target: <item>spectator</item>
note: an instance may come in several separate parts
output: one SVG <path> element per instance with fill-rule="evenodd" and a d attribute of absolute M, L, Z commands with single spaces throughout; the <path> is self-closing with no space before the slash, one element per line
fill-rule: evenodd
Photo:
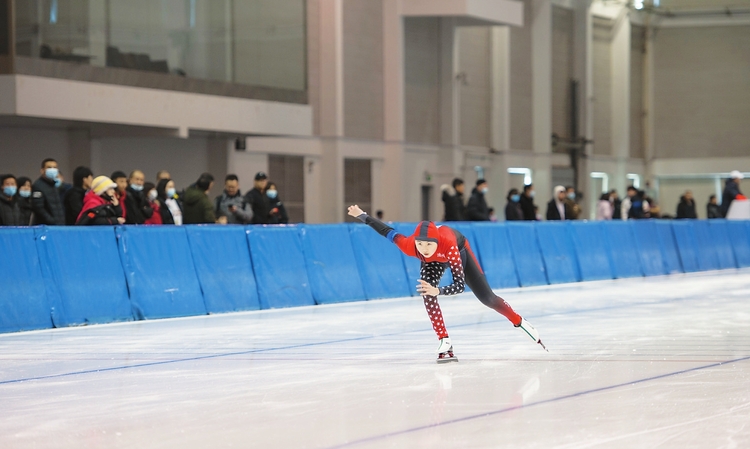
<path fill-rule="evenodd" d="M 120 206 L 122 210 L 122 217 L 127 220 L 127 211 L 124 206 L 127 195 L 128 180 L 127 176 L 124 172 L 120 171 L 116 171 L 112 173 L 111 178 L 112 181 L 118 185 L 115 191 Z"/>
<path fill-rule="evenodd" d="M 32 190 L 32 196 L 33 224 L 42 225 L 65 225 L 65 214 L 63 204 L 56 186 L 59 173 L 58 164 L 54 159 L 48 158 L 43 161 L 41 165 L 41 176 L 33 183 Z"/>
<path fill-rule="evenodd" d="M 158 194 L 156 188 L 154 184 L 150 182 L 145 182 L 143 188 L 143 192 L 149 206 L 153 212 L 152 216 L 146 220 L 144 224 L 149 225 L 159 225 L 163 224 L 161 216 L 161 206 L 158 198 Z"/>
<path fill-rule="evenodd" d="M 184 198 L 184 203 L 183 220 L 185 224 L 195 224 L 216 223 L 217 221 L 211 202 L 208 196 L 208 192 L 212 187 L 214 183 L 214 177 L 208 173 L 203 173 L 197 181 L 186 190 Z M 226 223 L 226 217 L 219 221 Z"/>
<path fill-rule="evenodd" d="M 31 196 L 32 194 L 32 183 L 30 179 L 26 177 L 21 177 L 17 179 L 18 190 L 17 199 L 21 215 L 21 222 L 23 226 L 27 226 L 31 224 L 32 216 Z"/>
<path fill-rule="evenodd" d="M 73 185 L 65 194 L 63 202 L 65 210 L 65 221 L 66 225 L 75 225 L 83 207 L 84 197 L 86 193 L 91 187 L 93 180 L 93 173 L 88 167 L 79 166 L 74 170 L 73 177 Z"/>
<path fill-rule="evenodd" d="M 10 174 L 0 176 L 0 226 L 20 226 L 24 225 L 21 214 L 20 208 L 17 199 L 17 181 L 15 177 Z"/>
<path fill-rule="evenodd" d="M 709 198 L 709 201 L 707 205 L 707 219 L 723 218 L 720 206 L 717 204 L 717 200 L 716 195 L 711 194 Z"/>
<path fill-rule="evenodd" d="M 267 175 L 263 172 L 259 172 L 255 175 L 254 182 L 254 187 L 245 195 L 246 203 L 250 205 L 253 213 L 252 224 L 268 224 L 269 222 L 271 207 L 269 197 L 264 193 L 268 182 L 267 179 Z"/>
<path fill-rule="evenodd" d="M 441 186 L 442 194 L 442 200 L 444 204 L 444 221 L 462 221 L 466 220 L 467 211 L 464 205 L 463 194 L 465 189 L 465 185 L 463 180 L 459 178 L 455 178 L 452 182 L 452 186 L 445 184 Z"/>
<path fill-rule="evenodd" d="M 523 219 L 529 221 L 537 220 L 537 211 L 538 209 L 533 200 L 535 196 L 535 192 L 534 188 L 532 184 L 527 184 L 529 185 L 525 185 L 519 202 L 521 209 L 523 213 Z"/>
<path fill-rule="evenodd" d="M 523 212 L 519 203 L 521 196 L 517 188 L 513 188 L 508 191 L 507 198 L 507 203 L 505 209 L 505 217 L 506 221 L 516 221 L 524 219 Z"/>
<path fill-rule="evenodd" d="M 728 211 L 731 204 L 741 193 L 739 189 L 740 180 L 744 178 L 743 174 L 737 170 L 735 170 L 730 173 L 730 179 L 726 180 L 725 188 L 723 192 L 721 207 L 722 216 L 726 217 Z"/>
<path fill-rule="evenodd" d="M 645 202 L 643 198 L 643 193 L 639 191 L 633 186 L 629 186 L 627 190 L 627 197 L 622 201 L 621 210 L 621 214 L 624 220 L 633 219 L 640 219 L 647 218 L 648 207 L 648 203 Z"/>
<path fill-rule="evenodd" d="M 122 209 L 116 193 L 117 184 L 109 178 L 105 176 L 99 176 L 92 181 L 91 189 L 86 193 L 82 210 L 76 221 L 76 225 L 116 225 L 125 223 L 125 219 L 122 216 Z"/>
<path fill-rule="evenodd" d="M 156 189 L 157 191 L 157 197 L 160 205 L 159 212 L 161 218 L 162 224 L 177 225 L 183 225 L 183 217 L 182 206 L 178 200 L 175 185 L 173 181 L 169 179 L 163 179 L 159 181 Z"/>
<path fill-rule="evenodd" d="M 376 212 L 376 216 L 380 221 L 384 221 L 384 212 L 381 210 L 377 210 Z"/>
<path fill-rule="evenodd" d="M 611 200 L 612 197 L 610 193 L 603 193 L 600 198 L 597 204 L 596 220 L 613 220 L 613 206 Z"/>
<path fill-rule="evenodd" d="M 145 224 L 146 220 L 153 216 L 153 210 L 150 206 L 148 200 L 145 196 L 143 190 L 145 181 L 145 177 L 142 171 L 138 170 L 134 170 L 130 175 L 129 180 L 129 185 L 126 189 L 126 193 L 123 203 L 125 211 L 126 224 Z"/>
<path fill-rule="evenodd" d="M 58 176 L 55 182 L 55 186 L 58 191 L 60 198 L 64 206 L 64 200 L 67 194 L 73 186 L 73 185 L 64 181 L 63 173 L 58 173 Z"/>
<path fill-rule="evenodd" d="M 696 207 L 693 199 L 692 192 L 688 190 L 685 194 L 681 197 L 680 202 L 677 207 L 676 218 L 679 219 L 697 219 Z"/>
<path fill-rule="evenodd" d="M 567 197 L 566 188 L 562 186 L 555 186 L 553 193 L 553 198 L 548 203 L 546 215 L 546 220 L 565 220 L 569 218 L 566 215 L 566 199 Z"/>
<path fill-rule="evenodd" d="M 622 202 L 619 198 L 617 191 L 613 188 L 610 192 L 610 201 L 612 205 L 612 218 L 616 220 L 618 219 L 622 219 Z"/>
<path fill-rule="evenodd" d="M 541 221 L 542 219 L 542 215 L 540 214 L 538 206 L 534 205 L 534 220 L 537 221 Z"/>
<path fill-rule="evenodd" d="M 488 191 L 488 186 L 486 180 L 482 179 L 478 179 L 467 204 L 467 219 L 470 221 L 489 221 L 490 219 L 488 207 L 485 196 Z"/>
<path fill-rule="evenodd" d="M 498 221 L 497 216 L 495 213 L 495 209 L 493 207 L 489 207 L 488 209 L 489 215 L 489 221 L 492 222 L 496 222 Z"/>
<path fill-rule="evenodd" d="M 164 170 L 159 170 L 156 175 L 156 182 L 157 186 L 159 182 L 160 181 L 164 179 L 169 180 L 171 179 L 170 173 L 168 171 Z"/>
<path fill-rule="evenodd" d="M 278 191 L 274 182 L 268 182 L 266 189 L 266 195 L 269 199 L 270 205 L 271 207 L 269 219 L 269 224 L 288 224 L 289 218 L 284 205 L 278 196 Z"/>
<path fill-rule="evenodd" d="M 566 186 L 566 196 L 565 203 L 566 209 L 565 213 L 566 215 L 566 219 L 573 220 L 578 219 L 581 211 L 581 207 L 576 203 L 577 196 L 575 188 L 571 186 Z"/>
<path fill-rule="evenodd" d="M 218 217 L 226 217 L 227 223 L 232 224 L 248 224 L 252 222 L 253 214 L 252 209 L 249 207 L 241 193 L 239 186 L 239 181 L 237 176 L 233 174 L 228 174 L 225 179 L 225 185 L 223 193 L 215 199 L 215 215 Z"/>

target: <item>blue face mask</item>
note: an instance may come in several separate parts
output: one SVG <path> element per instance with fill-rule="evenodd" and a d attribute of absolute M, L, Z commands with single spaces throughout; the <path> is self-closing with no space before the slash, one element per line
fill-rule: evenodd
<path fill-rule="evenodd" d="M 276 198 L 278 193 L 277 192 L 276 190 L 269 190 L 265 192 L 269 198 L 274 199 Z"/>
<path fill-rule="evenodd" d="M 573 192 L 567 194 L 567 198 L 571 200 L 575 200 L 576 194 Z"/>
<path fill-rule="evenodd" d="M 136 191 L 141 191 L 143 190 L 143 186 L 141 185 L 132 184 L 130 185 L 131 189 L 132 189 Z"/>
<path fill-rule="evenodd" d="M 24 198 L 29 198 L 31 195 L 31 191 L 29 190 L 22 190 L 18 192 L 19 195 Z"/>
<path fill-rule="evenodd" d="M 7 186 L 3 188 L 3 192 L 6 196 L 11 197 L 12 197 L 16 194 L 17 190 L 17 187 L 15 186 Z"/>
<path fill-rule="evenodd" d="M 520 200 L 520 196 L 519 194 L 515 194 L 511 196 L 511 200 L 514 202 L 519 202 Z"/>
<path fill-rule="evenodd" d="M 480 190 L 482 194 L 486 194 L 488 191 L 488 189 L 489 188 L 485 187 Z"/>
<path fill-rule="evenodd" d="M 46 177 L 51 180 L 56 180 L 59 173 L 59 170 L 56 168 L 48 168 L 46 169 L 45 170 L 45 177 Z"/>
<path fill-rule="evenodd" d="M 176 194 L 176 190 L 175 188 L 171 188 L 166 190 L 166 194 L 167 198 L 173 198 Z"/>
<path fill-rule="evenodd" d="M 59 179 L 55 179 L 55 187 L 60 187 L 62 185 L 62 181 L 58 178 Z"/>

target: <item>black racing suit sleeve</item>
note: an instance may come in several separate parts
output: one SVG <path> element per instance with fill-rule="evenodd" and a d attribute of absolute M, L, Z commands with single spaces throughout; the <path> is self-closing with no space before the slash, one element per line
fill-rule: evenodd
<path fill-rule="evenodd" d="M 357 218 L 361 221 L 369 226 L 376 231 L 382 236 L 390 239 L 389 236 L 390 233 L 396 231 L 394 229 L 376 218 L 372 217 L 365 213 L 358 215 Z"/>

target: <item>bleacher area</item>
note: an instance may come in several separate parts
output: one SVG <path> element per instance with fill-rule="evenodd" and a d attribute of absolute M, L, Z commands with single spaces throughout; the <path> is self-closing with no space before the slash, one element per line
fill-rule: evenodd
<path fill-rule="evenodd" d="M 404 257 L 395 246 L 363 224 L 335 224 L 327 225 L 266 226 L 100 227 L 45 227 L 0 229 L 0 243 L 7 256 L 0 259 L 0 333 L 121 321 L 176 317 L 409 296 L 415 295 L 420 261 Z M 640 221 L 621 222 L 463 223 L 448 224 L 465 235 L 485 271 L 490 284 L 494 289 L 750 267 L 750 222 L 717 220 Z M 403 234 L 411 234 L 417 224 L 401 223 L 392 225 Z"/>

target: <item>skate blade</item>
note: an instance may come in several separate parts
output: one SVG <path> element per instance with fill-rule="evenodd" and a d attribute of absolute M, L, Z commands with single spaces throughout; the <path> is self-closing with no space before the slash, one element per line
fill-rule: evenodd
<path fill-rule="evenodd" d="M 439 359 L 438 358 L 436 362 L 439 364 L 444 364 L 453 362 L 457 362 L 459 361 L 457 357 L 454 356 L 454 357 Z"/>
<path fill-rule="evenodd" d="M 537 343 L 541 345 L 541 346 L 545 351 L 549 352 L 549 351 L 546 347 L 542 342 L 540 339 Z"/>

